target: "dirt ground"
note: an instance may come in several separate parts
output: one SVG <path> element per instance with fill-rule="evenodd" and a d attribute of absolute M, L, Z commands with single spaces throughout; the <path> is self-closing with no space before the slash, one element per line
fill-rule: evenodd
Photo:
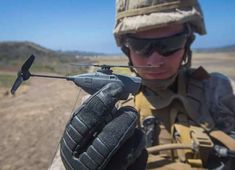
<path fill-rule="evenodd" d="M 0 89 L 0 152 L 0 170 L 30 170 L 47 169 L 51 162 L 57 149 L 57 146 L 65 125 L 71 114 L 72 110 L 78 106 L 84 93 L 81 91 L 79 97 L 79 88 L 71 82 L 60 80 L 43 79 L 37 78 L 32 78 L 27 85 L 21 86 L 15 97 L 7 94 L 5 89 Z M 214 55 L 207 57 L 209 55 L 199 55 L 195 58 L 194 65 L 205 65 L 211 71 L 221 71 L 235 79 L 234 73 L 235 59 L 235 55 L 231 56 L 226 56 L 222 58 L 218 55 Z"/>
<path fill-rule="evenodd" d="M 70 116 L 75 104 L 79 104 L 81 97 L 85 94 L 81 93 L 78 97 L 79 89 L 71 82 L 60 80 L 43 79 L 35 78 L 30 80 L 30 88 L 27 86 L 22 86 L 17 92 L 16 96 L 7 96 L 3 98 L 0 98 L 0 152 L 1 150 L 0 159 L 0 170 L 28 170 L 47 169 L 52 159 L 57 148 L 56 148 L 65 125 Z"/>

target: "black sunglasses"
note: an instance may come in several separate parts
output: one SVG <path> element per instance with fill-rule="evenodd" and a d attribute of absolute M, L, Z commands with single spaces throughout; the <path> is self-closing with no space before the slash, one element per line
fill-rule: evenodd
<path fill-rule="evenodd" d="M 178 51 L 184 47 L 189 35 L 186 30 L 183 32 L 179 33 L 169 37 L 151 39 L 147 38 L 137 38 L 130 34 L 129 35 L 125 35 L 123 43 L 125 47 L 129 48 L 135 52 L 137 54 L 141 56 L 146 57 L 150 56 L 154 51 L 156 51 L 160 54 L 165 57 L 167 57 L 173 54 Z"/>

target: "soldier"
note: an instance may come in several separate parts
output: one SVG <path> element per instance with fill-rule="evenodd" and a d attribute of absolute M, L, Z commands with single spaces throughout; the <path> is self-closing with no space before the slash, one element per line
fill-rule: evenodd
<path fill-rule="evenodd" d="M 127 56 L 131 66 L 150 66 L 142 68 L 138 67 L 131 70 L 142 79 L 142 88 L 134 98 L 134 108 L 126 105 L 115 111 L 115 104 L 118 100 L 123 87 L 119 84 L 109 84 L 92 96 L 76 111 L 66 127 L 61 142 L 61 157 L 66 169 L 115 169 L 141 170 L 149 169 L 231 169 L 234 162 L 235 143 L 234 139 L 235 125 L 235 98 L 230 81 L 227 77 L 219 73 L 207 73 L 205 69 L 201 67 L 194 69 L 190 68 L 192 55 L 190 47 L 195 37 L 195 33 L 202 35 L 206 34 L 203 16 L 198 0 L 116 0 L 116 24 L 114 30 L 114 34 L 117 44 Z"/>

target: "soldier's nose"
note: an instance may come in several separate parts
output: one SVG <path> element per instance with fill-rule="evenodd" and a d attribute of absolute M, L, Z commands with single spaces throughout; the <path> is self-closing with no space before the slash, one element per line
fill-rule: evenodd
<path fill-rule="evenodd" d="M 164 57 L 160 54 L 158 52 L 154 51 L 148 58 L 147 63 L 147 65 L 151 66 L 160 65 L 164 64 Z"/>

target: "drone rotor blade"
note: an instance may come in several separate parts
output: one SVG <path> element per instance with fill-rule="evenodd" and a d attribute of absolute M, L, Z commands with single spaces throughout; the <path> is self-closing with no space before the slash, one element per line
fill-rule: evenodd
<path fill-rule="evenodd" d="M 24 81 L 29 79 L 31 75 L 31 73 L 29 71 L 30 67 L 31 67 L 33 62 L 35 58 L 35 56 L 33 55 L 31 55 L 22 66 L 20 72 L 19 70 L 18 76 L 21 75 Z"/>
<path fill-rule="evenodd" d="M 11 89 L 11 93 L 14 95 L 16 91 L 23 81 L 23 77 L 20 75 L 19 74 L 13 85 Z"/>
<path fill-rule="evenodd" d="M 14 95 L 19 86 L 23 83 L 21 82 L 28 80 L 30 78 L 31 74 L 29 71 L 30 67 L 31 67 L 33 62 L 35 58 L 34 55 L 31 55 L 25 62 L 22 66 L 20 71 L 18 72 L 17 77 L 11 89 L 11 93 Z"/>
<path fill-rule="evenodd" d="M 27 72 L 30 68 L 35 58 L 34 54 L 33 56 L 32 54 L 22 66 L 21 69 L 22 72 Z"/>

